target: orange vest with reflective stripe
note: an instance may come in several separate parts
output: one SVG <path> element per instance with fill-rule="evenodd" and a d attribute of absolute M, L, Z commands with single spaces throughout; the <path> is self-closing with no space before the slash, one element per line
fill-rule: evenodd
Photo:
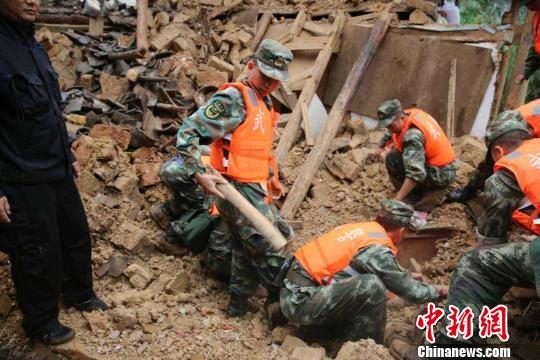
<path fill-rule="evenodd" d="M 528 124 L 531 128 L 533 132 L 533 136 L 536 138 L 540 138 L 540 99 L 538 99 L 523 105 L 517 108 L 516 111 L 520 112 L 523 117 L 524 117 Z"/>
<path fill-rule="evenodd" d="M 340 226 L 301 247 L 294 255 L 297 260 L 313 279 L 323 286 L 329 284 L 336 273 L 348 267 L 352 259 L 359 250 L 368 246 L 378 244 L 389 247 L 395 255 L 397 250 L 392 241 L 387 235 L 383 227 L 375 222 L 348 224 Z"/>
<path fill-rule="evenodd" d="M 408 109 L 404 111 L 410 115 L 405 120 L 403 129 L 399 135 L 393 133 L 392 138 L 398 151 L 402 153 L 403 143 L 403 139 L 408 129 L 413 125 L 419 129 L 423 134 L 425 138 L 425 150 L 427 163 L 431 166 L 440 167 L 446 166 L 453 162 L 456 158 L 454 151 L 448 139 L 439 125 L 429 114 L 419 109 Z"/>
<path fill-rule="evenodd" d="M 495 165 L 494 170 L 499 171 L 502 167 L 513 173 L 516 178 L 521 190 L 528 199 L 533 205 L 535 209 L 531 215 L 528 214 L 518 209 L 513 213 L 512 218 L 519 224 L 533 233 L 540 235 L 540 225 L 535 225 L 533 222 L 537 217 L 540 210 L 540 139 L 532 139 L 526 141 L 515 151 L 507 155 L 498 161 Z"/>
<path fill-rule="evenodd" d="M 222 174 L 239 182 L 266 183 L 269 177 L 269 168 L 273 163 L 272 151 L 273 129 L 278 115 L 273 110 L 269 110 L 264 102 L 251 87 L 239 82 L 222 85 L 219 90 L 234 87 L 241 91 L 247 109 L 245 121 L 232 132 L 230 140 L 226 145 L 227 140 L 221 139 L 214 141 L 211 146 L 211 165 Z"/>
<path fill-rule="evenodd" d="M 536 11 L 533 18 L 532 25 L 532 31 L 534 38 L 534 42 L 535 50 L 538 55 L 540 55 L 540 11 Z"/>

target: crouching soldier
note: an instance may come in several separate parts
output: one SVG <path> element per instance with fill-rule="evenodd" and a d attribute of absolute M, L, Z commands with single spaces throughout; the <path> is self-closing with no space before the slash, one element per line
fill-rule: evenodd
<path fill-rule="evenodd" d="M 383 200 L 381 213 L 372 222 L 343 225 L 301 247 L 295 254 L 289 270 L 283 283 L 280 293 L 281 310 L 287 319 L 302 326 L 340 324 L 346 332 L 348 339 L 354 341 L 364 338 L 371 338 L 379 343 L 383 343 L 386 320 L 386 289 L 414 303 L 421 303 L 435 300 L 446 294 L 446 287 L 429 285 L 416 280 L 397 263 L 395 256 L 397 252 L 396 244 L 402 240 L 405 229 L 410 223 L 413 210 L 411 206 L 396 200 Z"/>
<path fill-rule="evenodd" d="M 476 197 L 479 191 L 483 190 L 485 182 L 493 173 L 494 161 L 488 148 L 485 160 L 479 164 L 473 173 L 467 185 L 463 188 L 454 190 L 449 193 L 447 198 L 449 202 L 464 202 L 472 199 Z M 520 113 L 525 121 L 528 125 L 530 130 L 535 138 L 540 138 L 540 99 L 522 105 L 515 110 Z M 498 116 L 493 122 L 504 121 L 504 117 Z"/>
<path fill-rule="evenodd" d="M 431 195 L 441 195 L 439 200 L 419 202 L 423 197 L 427 200 L 430 190 L 446 190 L 449 185 L 453 183 L 456 176 L 455 153 L 448 139 L 439 125 L 430 115 L 417 108 L 403 109 L 399 100 L 390 100 L 383 103 L 378 109 L 379 127 L 385 127 L 389 130 L 382 139 L 380 144 L 382 150 L 391 139 L 397 149 L 386 155 L 386 167 L 390 178 L 394 186 L 398 191 L 395 197 L 396 200 L 412 203 L 417 211 L 430 211 L 433 206 L 443 199 L 441 191 L 431 191 Z"/>
<path fill-rule="evenodd" d="M 540 139 L 533 139 L 526 123 L 520 113 L 516 111 L 505 111 L 499 115 L 498 120 L 489 126 L 486 133 L 486 140 L 491 156 L 495 162 L 494 173 L 486 182 L 485 189 L 486 199 L 483 212 L 480 218 L 477 231 L 477 246 L 495 245 L 507 242 L 507 233 L 512 219 L 519 224 L 534 234 L 540 234 L 540 223 L 538 219 L 540 196 Z"/>

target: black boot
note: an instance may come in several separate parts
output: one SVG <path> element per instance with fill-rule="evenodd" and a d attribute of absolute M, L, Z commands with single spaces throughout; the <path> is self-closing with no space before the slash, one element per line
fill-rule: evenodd
<path fill-rule="evenodd" d="M 227 309 L 227 317 L 240 317 L 244 315 L 249 312 L 253 313 L 257 312 L 257 308 L 249 302 L 248 297 L 243 296 L 231 293 L 230 298 Z"/>
<path fill-rule="evenodd" d="M 37 331 L 36 333 L 29 336 L 30 338 L 42 341 L 45 345 L 57 345 L 62 344 L 68 342 L 73 339 L 74 333 L 72 329 L 57 322 L 54 325 L 48 326 L 43 329 Z"/>
<path fill-rule="evenodd" d="M 477 189 L 473 188 L 469 186 L 465 186 L 464 188 L 460 189 L 456 189 L 451 191 L 447 194 L 446 201 L 447 203 L 458 202 L 465 202 L 474 198 L 477 196 Z"/>
<path fill-rule="evenodd" d="M 106 310 L 109 308 L 108 305 L 96 296 L 94 294 L 94 296 L 87 300 L 81 302 L 70 304 L 67 306 L 75 307 L 77 310 L 85 312 L 90 312 L 100 310 Z"/>

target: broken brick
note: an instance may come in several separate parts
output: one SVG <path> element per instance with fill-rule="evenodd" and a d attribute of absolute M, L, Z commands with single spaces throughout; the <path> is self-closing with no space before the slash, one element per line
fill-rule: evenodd
<path fill-rule="evenodd" d="M 127 150 L 130 142 L 131 138 L 130 132 L 117 127 L 103 124 L 96 124 L 90 131 L 89 136 L 95 138 L 101 139 L 106 138 L 114 140 L 122 150 Z"/>

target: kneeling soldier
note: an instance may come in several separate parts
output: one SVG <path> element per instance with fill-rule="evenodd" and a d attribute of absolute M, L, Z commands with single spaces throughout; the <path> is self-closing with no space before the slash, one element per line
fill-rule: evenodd
<path fill-rule="evenodd" d="M 381 213 L 372 222 L 343 225 L 301 247 L 295 254 L 289 270 L 283 283 L 280 293 L 280 303 L 282 311 L 287 319 L 301 325 L 343 324 L 349 340 L 355 341 L 362 338 L 371 338 L 379 343 L 383 343 L 386 320 L 386 289 L 414 303 L 421 303 L 434 300 L 446 294 L 446 287 L 429 285 L 416 280 L 397 263 L 395 256 L 397 252 L 396 244 L 402 240 L 405 229 L 410 223 L 413 209 L 408 205 L 396 200 L 383 200 Z"/>

